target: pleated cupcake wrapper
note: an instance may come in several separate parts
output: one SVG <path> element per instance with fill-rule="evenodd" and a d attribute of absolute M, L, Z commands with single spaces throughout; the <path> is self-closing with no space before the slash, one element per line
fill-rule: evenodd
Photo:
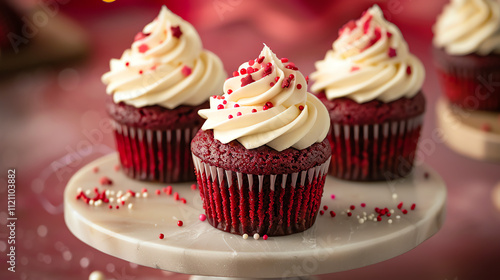
<path fill-rule="evenodd" d="M 453 67 L 449 67 L 445 70 L 438 68 L 437 70 L 439 79 L 443 90 L 450 102 L 463 108 L 475 110 L 485 110 L 500 111 L 500 69 L 478 69 Z"/>
<path fill-rule="evenodd" d="M 329 173 L 334 176 L 343 179 L 361 181 L 371 181 L 390 180 L 406 176 L 411 172 L 423 120 L 423 114 L 406 120 L 387 122 L 379 124 L 353 125 L 344 125 L 332 122 L 331 127 L 330 136 L 333 143 L 332 154 L 332 160 Z"/>
<path fill-rule="evenodd" d="M 273 175 L 254 175 L 231 171 L 205 163 L 193 154 L 194 163 L 204 209 L 210 224 L 216 228 L 224 231 L 241 235 L 245 233 L 251 235 L 257 233 L 261 235 L 285 235 L 303 231 L 309 228 L 313 225 L 320 206 L 324 184 L 330 160 L 316 167 L 296 173 Z"/>
<path fill-rule="evenodd" d="M 121 164 L 124 171 L 129 177 L 140 180 L 171 183 L 176 182 L 191 181 L 195 181 L 194 168 L 191 157 L 190 142 L 200 128 L 198 126 L 181 129 L 169 130 L 155 130 L 132 127 L 113 121 L 114 133 Z"/>

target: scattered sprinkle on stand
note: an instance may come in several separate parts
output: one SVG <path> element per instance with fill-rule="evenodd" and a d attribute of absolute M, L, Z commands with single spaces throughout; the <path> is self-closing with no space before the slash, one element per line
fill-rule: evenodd
<path fill-rule="evenodd" d="M 258 233 L 255 233 L 253 236 L 254 239 L 257 240 L 261 237 L 260 236 Z"/>
<path fill-rule="evenodd" d="M 199 220 L 203 222 L 204 221 L 206 220 L 206 215 L 204 214 L 200 214 L 199 216 Z"/>
<path fill-rule="evenodd" d="M 160 233 L 158 237 L 160 238 L 158 239 L 164 239 L 164 234 L 162 233 Z"/>
<path fill-rule="evenodd" d="M 177 223 L 178 226 L 181 227 L 183 226 L 183 221 L 179 220 Z"/>
<path fill-rule="evenodd" d="M 248 237 L 248 233 L 247 235 L 246 233 L 242 235 L 242 238 L 246 240 L 247 238 L 248 240 L 249 235 Z"/>

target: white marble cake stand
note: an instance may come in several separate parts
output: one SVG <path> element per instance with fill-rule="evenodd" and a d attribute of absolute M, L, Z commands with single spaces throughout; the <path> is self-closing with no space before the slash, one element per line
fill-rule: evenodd
<path fill-rule="evenodd" d="M 325 214 L 318 217 L 314 226 L 305 232 L 283 237 L 271 237 L 267 240 L 249 238 L 245 241 L 241 236 L 222 232 L 199 220 L 199 215 L 203 213 L 198 191 L 191 189 L 191 183 L 173 184 L 173 192 L 177 192 L 187 200 L 187 205 L 164 193 L 157 195 L 154 191 L 166 185 L 134 181 L 114 169 L 118 162 L 118 154 L 110 154 L 91 163 L 80 170 L 69 181 L 64 194 L 65 222 L 73 234 L 87 244 L 110 255 L 138 264 L 155 268 L 188 274 L 230 277 L 253 277 L 258 278 L 303 276 L 337 272 L 362 267 L 392 258 L 410 250 L 437 232 L 444 222 L 446 194 L 445 184 L 438 174 L 427 166 L 418 166 L 408 178 L 388 183 L 356 183 L 327 178 L 322 204 L 329 207 Z M 129 198 L 126 204 L 118 209 L 108 209 L 109 205 L 91 206 L 76 198 L 78 188 L 93 190 L 95 186 L 117 192 L 129 189 L 140 192 L 145 187 L 148 191 L 148 198 Z M 378 223 L 369 219 L 361 224 L 356 216 L 363 217 L 363 210 L 369 217 L 376 207 L 394 209 L 390 224 L 388 216 Z M 99 186 L 99 179 L 107 175 L 114 183 L 110 186 Z M 409 210 L 405 216 L 397 206 L 402 201 L 403 208 Z M 348 217 L 346 210 L 355 204 L 352 216 Z M 329 213 L 330 209 L 336 212 L 336 217 L 332 218 Z M 185 223 L 181 228 L 177 224 L 178 219 Z M 416 204 L 415 210 L 410 210 L 412 202 Z M 132 209 L 127 208 L 128 203 L 133 203 Z M 164 234 L 164 239 L 159 239 L 160 232 Z M 366 207 L 360 207 L 361 203 L 365 203 Z M 96 166 L 100 171 L 94 172 Z"/>
<path fill-rule="evenodd" d="M 500 115 L 498 112 L 476 111 L 467 111 L 451 105 L 447 100 L 441 97 L 436 106 L 438 126 L 441 130 L 443 138 L 449 147 L 459 153 L 476 159 L 489 161 L 500 162 Z M 484 130 L 485 125 L 489 127 L 489 131 Z"/>

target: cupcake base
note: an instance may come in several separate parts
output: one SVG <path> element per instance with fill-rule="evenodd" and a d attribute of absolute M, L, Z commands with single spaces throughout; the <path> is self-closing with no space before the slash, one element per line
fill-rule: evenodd
<path fill-rule="evenodd" d="M 200 188 L 200 193 L 208 221 L 212 226 L 221 230 L 236 234 L 247 234 L 252 235 L 256 233 L 271 236 L 286 235 L 304 231 L 314 224 L 320 205 L 326 175 L 330 160 L 316 167 L 298 173 L 274 175 L 260 175 L 246 174 L 223 169 L 204 162 L 199 158 L 193 155 L 198 184 Z"/>

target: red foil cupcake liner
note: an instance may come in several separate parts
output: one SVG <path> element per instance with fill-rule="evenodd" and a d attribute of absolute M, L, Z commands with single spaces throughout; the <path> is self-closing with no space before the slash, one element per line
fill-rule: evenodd
<path fill-rule="evenodd" d="M 199 129 L 199 126 L 189 128 L 169 130 L 161 130 L 143 129 L 129 126 L 113 121 L 114 134 L 121 164 L 124 172 L 133 179 L 168 183 L 190 181 L 195 181 L 194 167 L 191 157 L 190 142 Z"/>
<path fill-rule="evenodd" d="M 451 68 L 446 71 L 438 68 L 437 70 L 439 79 L 444 93 L 451 103 L 466 109 L 477 110 L 500 111 L 500 71 L 497 69 L 480 71 L 471 69 L 455 69 Z"/>
<path fill-rule="evenodd" d="M 247 234 L 252 235 L 256 233 L 271 236 L 286 235 L 301 232 L 311 227 L 314 223 L 320 206 L 322 194 L 330 159 L 318 166 L 298 173 L 273 175 L 256 175 L 226 170 L 222 168 L 210 165 L 193 155 L 193 159 L 202 200 L 207 219 L 212 226 L 218 229 L 235 234 Z"/>
<path fill-rule="evenodd" d="M 342 179 L 358 181 L 372 181 L 391 180 L 406 176 L 412 171 L 417 144 L 419 138 L 423 120 L 423 114 L 406 120 L 385 122 L 380 124 L 352 125 L 345 125 L 332 122 L 329 136 L 332 143 L 332 161 L 330 167 L 329 174 Z"/>

